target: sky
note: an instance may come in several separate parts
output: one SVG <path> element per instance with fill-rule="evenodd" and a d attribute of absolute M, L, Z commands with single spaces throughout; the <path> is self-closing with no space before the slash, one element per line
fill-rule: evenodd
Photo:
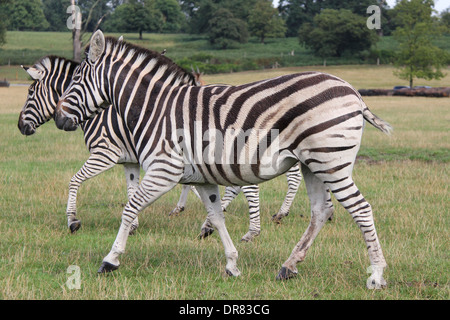
<path fill-rule="evenodd" d="M 436 11 L 441 12 L 450 7 L 450 0 L 434 0 L 435 4 L 435 10 L 438 10 Z M 396 0 L 387 0 L 388 5 L 392 8 L 395 6 Z M 277 0 L 273 0 L 274 7 L 277 7 L 279 1 Z M 376 1 L 374 0 L 374 4 L 376 4 Z"/>

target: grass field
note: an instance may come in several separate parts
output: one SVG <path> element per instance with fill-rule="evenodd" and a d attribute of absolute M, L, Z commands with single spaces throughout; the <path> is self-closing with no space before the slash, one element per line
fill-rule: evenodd
<path fill-rule="evenodd" d="M 262 234 L 250 244 L 238 242 L 248 227 L 247 204 L 242 194 L 231 204 L 226 215 L 228 230 L 239 252 L 238 266 L 243 274 L 236 279 L 224 275 L 225 259 L 221 242 L 216 233 L 202 242 L 196 239 L 206 212 L 197 198 L 191 194 L 185 211 L 179 216 L 167 218 L 177 201 L 180 191 L 180 185 L 142 212 L 138 233 L 129 239 L 126 253 L 122 256 L 120 269 L 113 274 L 97 275 L 96 270 L 112 245 L 118 230 L 122 209 L 126 201 L 126 186 L 122 168 L 118 166 L 84 184 L 79 190 L 78 213 L 83 225 L 76 235 L 70 235 L 66 225 L 65 211 L 68 181 L 88 157 L 80 131 L 70 133 L 57 130 L 52 121 L 38 129 L 36 136 L 23 137 L 17 128 L 18 114 L 25 100 L 27 87 L 0 88 L 0 299 L 267 299 L 288 300 L 309 299 L 431 299 L 446 300 L 450 298 L 449 275 L 449 163 L 450 159 L 449 114 L 450 98 L 365 97 L 371 110 L 394 126 L 394 134 L 389 138 L 367 124 L 362 141 L 361 156 L 354 169 L 354 179 L 374 209 L 376 226 L 388 265 L 384 273 L 389 288 L 372 292 L 365 288 L 369 260 L 361 234 L 347 212 L 336 203 L 335 218 L 324 227 L 300 266 L 297 278 L 284 282 L 275 281 L 276 274 L 309 223 L 309 206 L 304 185 L 300 188 L 290 214 L 281 225 L 274 225 L 269 219 L 280 207 L 287 188 L 285 177 L 280 177 L 261 185 Z M 391 69 L 385 67 L 327 67 L 325 71 L 340 76 L 357 87 L 391 87 L 394 83 Z M 291 72 L 302 71 L 306 68 L 285 69 L 205 76 L 206 82 L 241 83 Z M 66 271 L 72 264 L 80 267 L 82 288 L 70 290 L 66 285 L 69 275 Z M 432 85 L 446 85 L 450 82 L 448 77 Z"/>

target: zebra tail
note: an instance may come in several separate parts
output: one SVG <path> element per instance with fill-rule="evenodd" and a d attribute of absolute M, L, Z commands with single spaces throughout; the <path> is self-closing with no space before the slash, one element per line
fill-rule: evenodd
<path fill-rule="evenodd" d="M 363 116 L 365 120 L 381 131 L 390 136 L 393 130 L 393 127 L 387 122 L 378 117 L 369 110 L 367 106 L 364 106 L 363 111 Z"/>

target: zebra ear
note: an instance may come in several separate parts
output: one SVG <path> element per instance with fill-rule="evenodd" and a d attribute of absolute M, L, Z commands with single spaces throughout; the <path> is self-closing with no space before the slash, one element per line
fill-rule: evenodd
<path fill-rule="evenodd" d="M 89 51 L 88 55 L 88 59 L 92 62 L 95 62 L 105 50 L 105 39 L 103 34 L 102 31 L 98 30 L 93 35 L 90 41 Z"/>
<path fill-rule="evenodd" d="M 36 80 L 40 80 L 42 79 L 44 75 L 43 71 L 33 67 L 28 68 L 24 69 L 29 75 L 30 75 L 32 79 Z"/>

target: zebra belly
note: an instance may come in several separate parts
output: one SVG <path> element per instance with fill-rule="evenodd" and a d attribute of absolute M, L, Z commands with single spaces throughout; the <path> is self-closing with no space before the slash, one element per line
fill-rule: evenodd
<path fill-rule="evenodd" d="M 228 186 L 243 186 L 253 184 L 258 184 L 272 179 L 284 173 L 299 161 L 298 160 L 290 157 L 291 158 L 276 159 L 267 165 L 257 164 L 225 165 L 217 164 L 185 165 L 184 175 L 180 181 L 183 184 L 214 184 Z"/>

